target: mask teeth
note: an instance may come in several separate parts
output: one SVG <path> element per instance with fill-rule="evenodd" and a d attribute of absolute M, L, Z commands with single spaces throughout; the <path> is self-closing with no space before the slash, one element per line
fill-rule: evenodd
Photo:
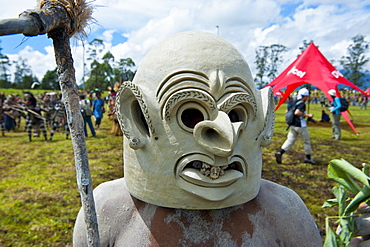
<path fill-rule="evenodd" d="M 192 168 L 199 169 L 201 173 L 202 174 L 207 177 L 209 177 L 212 179 L 216 179 L 219 177 L 224 175 L 225 174 L 225 170 L 228 169 L 238 170 L 237 168 L 237 164 L 234 162 L 228 165 L 222 166 L 213 166 L 207 163 L 196 160 L 198 161 L 194 161 L 189 164 Z"/>
<path fill-rule="evenodd" d="M 195 168 L 200 170 L 201 174 L 203 174 L 203 175 L 211 178 L 212 179 L 216 179 L 220 176 L 224 175 L 225 173 L 225 169 L 229 168 L 228 167 L 228 165 L 222 166 L 213 166 L 209 164 L 198 161 L 194 161 L 192 165 Z"/>

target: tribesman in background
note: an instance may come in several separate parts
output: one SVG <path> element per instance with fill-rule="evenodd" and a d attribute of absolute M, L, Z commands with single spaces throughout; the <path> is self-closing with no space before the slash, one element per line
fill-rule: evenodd
<path fill-rule="evenodd" d="M 25 115 L 23 111 L 23 109 L 18 102 L 16 98 L 13 94 L 9 94 L 3 104 L 2 103 L 3 117 L 4 117 L 2 127 L 3 137 L 5 134 L 4 135 L 5 130 L 9 131 L 11 130 L 15 131 L 16 126 L 17 128 L 17 123 L 16 119 L 18 118 L 25 117 Z"/>
<path fill-rule="evenodd" d="M 28 113 L 27 115 L 26 122 L 26 128 L 30 143 L 32 140 L 32 128 L 37 126 L 38 125 L 43 134 L 45 138 L 46 141 L 47 139 L 47 132 L 45 128 L 44 118 L 42 117 L 41 113 L 41 109 L 37 102 L 37 101 L 33 94 L 29 92 L 25 92 L 24 95 L 24 101 L 26 105 L 26 109 Z"/>
<path fill-rule="evenodd" d="M 66 111 L 63 103 L 62 100 L 58 100 L 55 104 L 53 110 L 54 112 L 51 119 L 52 121 L 52 128 L 50 134 L 50 139 L 49 139 L 51 142 L 55 132 L 58 128 L 63 126 L 65 131 L 66 137 L 66 139 L 68 139 L 70 134 L 70 132 L 67 121 Z"/>
<path fill-rule="evenodd" d="M 6 97 L 4 93 L 0 92 L 0 123 L 2 132 L 2 136 L 5 136 L 5 132 L 4 119 L 4 113 L 3 106 L 6 99 Z"/>
<path fill-rule="evenodd" d="M 116 136 L 122 136 L 123 134 L 121 128 L 120 128 L 116 112 L 115 106 L 116 102 L 116 98 L 117 92 L 120 86 L 120 83 L 115 83 L 114 88 L 108 87 L 108 88 L 110 92 L 108 96 L 108 108 L 109 106 L 108 118 L 112 121 L 112 125 L 110 133 L 114 134 Z"/>
<path fill-rule="evenodd" d="M 48 110 L 46 111 L 44 111 L 44 117 L 46 122 L 46 126 L 47 128 L 52 127 L 52 120 L 54 113 L 54 108 L 55 102 L 52 102 L 51 99 L 51 93 L 47 92 L 48 93 L 45 93 L 41 103 L 42 103 L 44 109 Z"/>

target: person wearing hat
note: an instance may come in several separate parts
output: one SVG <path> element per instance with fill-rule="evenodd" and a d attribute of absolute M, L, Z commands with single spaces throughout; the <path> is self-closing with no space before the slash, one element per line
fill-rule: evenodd
<path fill-rule="evenodd" d="M 309 92 L 305 87 L 299 90 L 297 97 L 297 101 L 294 104 L 296 108 L 294 114 L 294 119 L 287 136 L 287 139 L 282 146 L 279 152 L 275 153 L 276 162 L 281 165 L 282 161 L 282 155 L 291 148 L 296 141 L 298 136 L 300 135 L 302 139 L 304 145 L 304 149 L 306 156 L 304 162 L 313 164 L 317 163 L 310 157 L 312 152 L 309 133 L 307 127 L 307 122 L 305 117 L 312 118 L 313 114 L 306 113 L 306 106 L 305 102 L 309 99 Z"/>
<path fill-rule="evenodd" d="M 330 108 L 330 112 L 331 112 L 333 117 L 332 126 L 332 139 L 339 140 L 341 139 L 341 132 L 340 121 L 341 113 L 340 109 L 342 105 L 341 106 L 340 98 L 336 96 L 337 94 L 336 90 L 334 89 L 330 89 L 328 92 L 329 95 L 332 96 L 333 100 L 332 103 L 332 107 Z"/>

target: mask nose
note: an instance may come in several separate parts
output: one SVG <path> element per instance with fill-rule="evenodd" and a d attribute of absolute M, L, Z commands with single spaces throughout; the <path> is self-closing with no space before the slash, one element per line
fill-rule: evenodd
<path fill-rule="evenodd" d="M 203 121 L 199 123 L 195 126 L 193 134 L 195 139 L 203 148 L 212 153 L 218 156 L 223 157 L 229 157 L 232 153 L 241 129 L 243 123 L 241 122 L 232 123 L 228 116 L 225 112 L 220 111 L 216 119 L 212 121 L 208 120 Z"/>

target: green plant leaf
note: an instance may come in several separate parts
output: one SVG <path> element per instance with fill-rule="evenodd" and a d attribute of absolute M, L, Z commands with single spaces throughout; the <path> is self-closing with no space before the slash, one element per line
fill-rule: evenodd
<path fill-rule="evenodd" d="M 323 203 L 322 208 L 329 207 L 337 206 L 338 205 L 338 201 L 335 197 L 335 199 L 330 199 L 326 200 L 324 204 Z"/>
<path fill-rule="evenodd" d="M 342 245 L 340 240 L 338 236 L 335 232 L 330 229 L 328 229 L 326 233 L 326 239 L 325 239 L 323 247 L 341 247 L 344 245 Z"/>
<path fill-rule="evenodd" d="M 366 202 L 370 197 L 370 188 L 365 186 L 362 189 L 353 199 L 348 205 L 344 211 L 344 215 L 347 215 L 355 211 L 362 202 Z"/>
<path fill-rule="evenodd" d="M 369 177 L 364 174 L 361 170 L 355 167 L 343 159 L 339 159 L 341 160 L 334 160 L 330 161 L 328 168 L 328 177 L 331 178 L 345 187 L 350 191 L 355 194 L 357 194 L 361 189 L 361 187 L 350 177 L 352 177 L 364 184 L 364 185 L 369 187 Z"/>
<path fill-rule="evenodd" d="M 342 216 L 347 205 L 346 203 L 347 199 L 347 192 L 344 186 L 340 185 L 336 185 L 338 186 L 333 187 L 333 192 L 338 202 L 338 207 L 339 207 L 338 211 L 339 211 L 338 215 L 341 216 Z"/>
<path fill-rule="evenodd" d="M 361 188 L 344 172 L 340 170 L 336 169 L 329 165 L 328 170 L 328 177 L 334 180 L 346 188 L 353 193 L 356 194 L 360 191 Z"/>
<path fill-rule="evenodd" d="M 339 167 L 349 174 L 351 176 L 360 182 L 364 185 L 368 187 L 370 187 L 369 181 L 370 179 L 370 177 L 366 175 L 363 171 L 357 168 L 348 162 L 344 159 L 343 159 L 332 162 L 334 165 Z"/>
<path fill-rule="evenodd" d="M 352 237 L 354 228 L 354 217 L 351 217 L 347 218 L 341 218 L 339 222 L 341 229 L 339 236 L 340 238 L 344 244 L 344 245 L 348 246 Z"/>

